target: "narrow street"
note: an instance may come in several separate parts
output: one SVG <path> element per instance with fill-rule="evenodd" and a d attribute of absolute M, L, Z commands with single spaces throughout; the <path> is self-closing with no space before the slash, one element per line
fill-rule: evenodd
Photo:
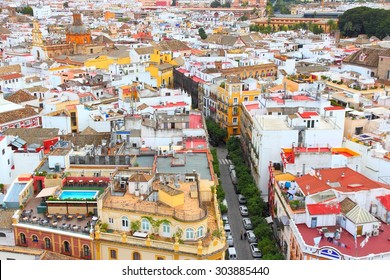
<path fill-rule="evenodd" d="M 227 150 L 224 145 L 223 147 L 217 147 L 217 152 L 219 160 L 220 174 L 222 186 L 225 192 L 225 196 L 228 206 L 228 219 L 231 227 L 231 231 L 233 236 L 234 242 L 234 247 L 236 248 L 237 254 L 239 260 L 249 260 L 253 259 L 250 250 L 248 240 L 240 240 L 240 232 L 245 232 L 242 222 L 242 217 L 239 210 L 239 204 L 238 200 L 237 195 L 234 190 L 230 175 L 229 168 L 230 160 L 226 159 L 227 154 Z"/>

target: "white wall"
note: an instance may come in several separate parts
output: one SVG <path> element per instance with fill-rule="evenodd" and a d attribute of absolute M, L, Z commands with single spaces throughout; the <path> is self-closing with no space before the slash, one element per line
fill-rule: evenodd
<path fill-rule="evenodd" d="M 37 255 L 31 255 L 23 253 L 19 253 L 3 251 L 0 251 L 0 260 L 14 259 L 17 260 L 39 260 L 41 256 Z"/>
<path fill-rule="evenodd" d="M 31 174 L 41 162 L 43 157 L 43 151 L 39 151 L 41 152 L 29 153 L 15 153 L 13 154 L 14 160 L 14 164 L 15 168 L 16 169 L 12 170 L 13 178 L 14 180 L 18 175 L 27 173 Z"/>
<path fill-rule="evenodd" d="M 42 127 L 45 128 L 58 128 L 60 134 L 68 134 L 72 132 L 71 127 L 71 122 L 70 117 L 66 116 L 42 116 Z"/>
<path fill-rule="evenodd" d="M 13 164 L 13 153 L 11 148 L 7 146 L 9 142 L 9 138 L 7 135 L 0 143 L 0 183 L 7 184 L 11 184 L 13 180 L 11 169 L 11 168 Z M 8 161 L 10 161 L 10 164 L 8 164 Z M 3 151 L 4 149 L 4 153 L 3 155 Z"/>

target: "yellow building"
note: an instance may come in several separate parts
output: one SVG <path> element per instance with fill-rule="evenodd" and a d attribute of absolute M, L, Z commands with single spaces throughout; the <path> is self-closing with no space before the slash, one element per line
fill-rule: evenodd
<path fill-rule="evenodd" d="M 257 100 L 261 90 L 257 88 L 257 84 L 250 85 L 244 82 L 241 82 L 239 78 L 235 76 L 228 76 L 226 81 L 222 83 L 218 89 L 217 98 L 217 121 L 221 127 L 227 130 L 227 138 L 234 135 L 240 135 L 240 120 L 241 108 L 240 104 L 245 101 L 252 101 Z"/>
<path fill-rule="evenodd" d="M 227 246 L 221 218 L 216 197 L 211 191 L 211 184 L 214 185 L 214 181 L 200 180 L 198 175 L 190 174 L 164 176 L 163 174 L 150 175 L 149 173 L 125 174 L 121 172 L 115 172 L 112 178 L 111 186 L 107 189 L 98 203 L 98 211 L 100 220 L 95 232 L 95 239 L 96 259 L 107 260 L 111 259 L 126 260 L 164 260 L 205 259 L 215 260 L 224 259 Z M 125 193 L 119 196 L 113 194 L 110 188 L 117 192 L 121 190 Z M 121 180 L 128 178 L 125 184 Z M 177 176 L 186 180 L 181 181 Z M 161 182 L 160 178 L 164 178 Z"/>
<path fill-rule="evenodd" d="M 146 70 L 150 72 L 151 76 L 157 80 L 157 87 L 166 87 L 171 88 L 173 85 L 173 65 L 169 63 L 173 60 L 171 51 L 166 51 L 162 50 L 159 46 L 155 46 L 154 49 L 153 54 L 150 55 L 150 62 L 149 66 Z"/>
<path fill-rule="evenodd" d="M 90 68 L 94 67 L 97 69 L 103 69 L 108 70 L 110 65 L 114 64 L 121 65 L 126 65 L 130 64 L 130 57 L 128 51 L 127 54 L 123 54 L 123 55 L 118 57 L 107 55 L 101 55 L 94 58 L 89 59 L 85 61 L 84 66 Z"/>

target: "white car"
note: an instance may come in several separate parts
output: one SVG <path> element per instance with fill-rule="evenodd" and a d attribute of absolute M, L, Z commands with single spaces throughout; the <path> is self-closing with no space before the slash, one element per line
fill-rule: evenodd
<path fill-rule="evenodd" d="M 247 232 L 246 230 L 247 238 L 248 242 L 251 243 L 257 243 L 258 241 L 257 237 L 256 236 L 252 230 L 248 230 Z"/>
<path fill-rule="evenodd" d="M 238 196 L 238 200 L 240 204 L 246 204 L 247 202 L 246 198 L 242 195 L 240 193 Z"/>
<path fill-rule="evenodd" d="M 227 242 L 229 246 L 229 247 L 233 247 L 234 246 L 234 242 L 233 237 L 231 234 L 228 234 L 226 237 Z"/>
<path fill-rule="evenodd" d="M 251 220 L 248 218 L 243 218 L 242 221 L 243 221 L 243 225 L 246 230 L 252 230 L 253 228 L 253 226 Z"/>
<path fill-rule="evenodd" d="M 230 224 L 226 223 L 224 226 L 225 233 L 226 232 L 230 232 L 231 231 Z"/>
<path fill-rule="evenodd" d="M 256 243 L 251 243 L 250 246 L 251 252 L 253 257 L 256 258 L 261 258 L 262 256 L 262 254 L 259 248 L 258 248 Z"/>
<path fill-rule="evenodd" d="M 243 205 L 240 205 L 239 208 L 239 210 L 242 216 L 247 216 L 249 215 L 247 207 Z"/>
<path fill-rule="evenodd" d="M 222 216 L 223 224 L 230 223 L 228 221 L 228 217 L 227 213 L 224 213 Z"/>

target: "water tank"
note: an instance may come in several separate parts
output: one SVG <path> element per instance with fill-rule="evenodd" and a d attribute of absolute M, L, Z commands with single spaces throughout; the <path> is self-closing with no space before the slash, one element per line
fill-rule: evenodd
<path fill-rule="evenodd" d="M 56 163 L 55 166 L 54 171 L 56 172 L 60 172 L 61 170 L 60 163 Z"/>

